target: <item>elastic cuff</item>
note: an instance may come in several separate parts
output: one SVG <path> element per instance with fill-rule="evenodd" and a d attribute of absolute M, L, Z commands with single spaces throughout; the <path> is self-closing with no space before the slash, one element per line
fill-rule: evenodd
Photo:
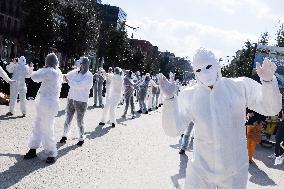
<path fill-rule="evenodd" d="M 266 81 L 262 79 L 261 78 L 261 83 L 264 84 L 269 83 L 275 81 L 277 82 L 277 80 L 275 76 L 274 75 L 270 81 Z"/>

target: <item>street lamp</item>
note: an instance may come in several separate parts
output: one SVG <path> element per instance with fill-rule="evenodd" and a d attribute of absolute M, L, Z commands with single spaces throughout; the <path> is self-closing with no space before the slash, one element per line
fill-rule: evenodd
<path fill-rule="evenodd" d="M 138 28 L 139 29 L 141 27 L 135 27 L 127 25 L 124 21 L 124 25 L 129 28 L 136 32 Z M 134 36 L 132 32 L 131 38 L 132 38 L 133 40 Z"/>

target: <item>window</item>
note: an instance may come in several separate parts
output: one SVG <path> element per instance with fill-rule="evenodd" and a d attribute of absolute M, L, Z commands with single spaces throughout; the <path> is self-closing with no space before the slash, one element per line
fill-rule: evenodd
<path fill-rule="evenodd" d="M 10 23 L 10 27 L 8 27 L 9 32 L 10 31 L 13 31 L 14 30 L 14 26 L 15 22 L 14 20 L 9 21 L 12 23 Z"/>
<path fill-rule="evenodd" d="M 5 0 L 1 0 L 0 2 L 1 6 L 1 11 L 3 12 L 7 12 L 5 11 L 6 9 L 6 1 Z"/>
<path fill-rule="evenodd" d="M 0 28 L 4 28 L 4 16 L 2 15 L 0 15 Z"/>
<path fill-rule="evenodd" d="M 14 3 L 14 0 L 9 0 L 10 2 L 9 8 L 9 12 L 12 16 L 14 13 L 14 6 L 16 6 L 12 3 Z"/>
<path fill-rule="evenodd" d="M 11 18 L 8 18 L 7 23 L 7 29 L 10 30 L 11 22 Z"/>

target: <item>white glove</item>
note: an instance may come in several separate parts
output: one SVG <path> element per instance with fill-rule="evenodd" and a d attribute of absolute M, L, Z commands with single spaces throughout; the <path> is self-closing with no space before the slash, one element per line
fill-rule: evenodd
<path fill-rule="evenodd" d="M 169 74 L 170 80 L 169 78 L 170 82 L 174 81 L 175 75 L 175 73 L 174 75 L 171 71 Z"/>
<path fill-rule="evenodd" d="M 273 75 L 274 75 L 277 68 L 277 66 L 267 58 L 265 58 L 263 62 L 262 66 L 258 63 L 256 63 L 256 68 L 257 73 L 261 80 L 266 81 L 272 81 L 273 77 Z"/>
<path fill-rule="evenodd" d="M 160 88 L 162 93 L 167 97 L 165 98 L 169 98 L 167 99 L 174 97 L 174 96 L 176 92 L 176 87 L 177 89 L 175 82 L 170 82 L 161 72 L 158 77 L 159 85 Z"/>

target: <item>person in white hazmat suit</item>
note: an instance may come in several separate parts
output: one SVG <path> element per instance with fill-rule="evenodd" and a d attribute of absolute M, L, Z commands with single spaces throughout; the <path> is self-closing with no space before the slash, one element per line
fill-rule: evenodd
<path fill-rule="evenodd" d="M 16 105 L 18 95 L 19 95 L 20 101 L 20 108 L 24 118 L 26 115 L 27 110 L 26 105 L 26 98 L 27 88 L 25 80 L 25 78 L 29 78 L 33 70 L 33 66 L 31 64 L 30 68 L 26 63 L 26 60 L 24 56 L 19 57 L 16 62 L 16 59 L 8 65 L 7 66 L 6 68 L 8 72 L 13 74 L 11 78 L 17 82 L 15 82 L 10 84 L 10 93 L 9 112 L 5 115 L 10 116 L 14 114 L 15 103 Z"/>
<path fill-rule="evenodd" d="M 182 137 L 181 142 L 179 154 L 185 154 L 185 152 L 188 148 L 189 145 L 193 138 L 194 132 L 193 128 L 194 124 L 195 123 L 191 122 L 190 123 L 186 128 L 184 132 L 181 136 Z"/>
<path fill-rule="evenodd" d="M 61 138 L 60 143 L 66 143 L 67 138 L 70 128 L 72 119 L 76 111 L 78 129 L 79 131 L 79 141 L 77 144 L 78 146 L 82 146 L 84 142 L 85 137 L 84 128 L 84 116 L 87 109 L 87 105 L 89 97 L 90 91 L 93 85 L 93 76 L 91 72 L 89 70 L 89 60 L 87 57 L 83 57 L 81 62 L 80 69 L 75 69 L 69 72 L 63 77 L 70 87 L 67 99 L 67 105 L 66 110 L 67 114 L 66 115 L 66 119 L 64 125 L 64 131 L 62 139 Z"/>
<path fill-rule="evenodd" d="M 282 106 L 282 101 L 277 82 L 274 74 L 277 66 L 266 58 L 261 66 L 257 63 L 257 72 L 262 81 L 262 85 L 253 80 L 245 77 L 235 78 L 222 78 L 220 66 L 212 52 L 201 48 L 194 54 L 192 65 L 196 76 L 197 84 L 184 90 L 176 98 L 175 91 L 175 83 L 167 81 L 166 77 L 160 74 L 159 79 L 161 90 L 166 97 L 162 113 L 162 126 L 166 134 L 170 136 L 177 136 L 184 131 L 186 126 L 192 121 L 194 122 L 195 132 L 193 148 L 194 150 L 193 158 L 188 164 L 185 189 L 246 189 L 248 173 L 248 161 L 245 130 L 245 117 L 246 107 L 266 116 L 270 116 L 278 114 Z"/>
<path fill-rule="evenodd" d="M 103 110 L 103 113 L 101 121 L 99 124 L 100 125 L 106 125 L 104 124 L 108 121 L 107 118 L 109 116 L 110 123 L 112 124 L 112 127 L 115 127 L 116 123 L 116 109 L 119 103 L 122 96 L 123 82 L 123 77 L 121 74 L 121 69 L 118 67 L 117 66 L 114 70 L 114 74 L 113 75 L 109 75 L 108 77 L 110 81 L 110 87 L 109 96 L 106 102 L 106 104 Z"/>
<path fill-rule="evenodd" d="M 3 78 L 6 82 L 11 84 L 11 83 L 15 82 L 15 80 L 11 80 L 7 74 L 0 65 L 0 78 Z"/>
<path fill-rule="evenodd" d="M 106 75 L 106 80 L 105 78 L 106 82 L 106 87 L 105 85 L 106 89 L 105 96 L 105 101 L 108 101 L 109 96 L 110 92 L 110 88 L 111 80 L 108 78 L 111 78 L 113 75 L 113 68 L 111 67 L 108 68 L 108 73 Z"/>
<path fill-rule="evenodd" d="M 28 152 L 24 157 L 24 159 L 30 159 L 36 157 L 36 149 L 39 148 L 41 143 L 47 155 L 46 163 L 54 163 L 57 155 L 57 151 L 55 139 L 54 134 L 54 121 L 59 109 L 59 98 L 63 80 L 62 74 L 60 70 L 57 66 L 58 62 L 57 56 L 53 53 L 51 53 L 46 56 L 45 63 L 45 67 L 36 71 L 31 74 L 31 79 L 36 82 L 42 82 L 36 98 L 36 113 L 35 123 L 29 143 L 30 150 Z"/>

